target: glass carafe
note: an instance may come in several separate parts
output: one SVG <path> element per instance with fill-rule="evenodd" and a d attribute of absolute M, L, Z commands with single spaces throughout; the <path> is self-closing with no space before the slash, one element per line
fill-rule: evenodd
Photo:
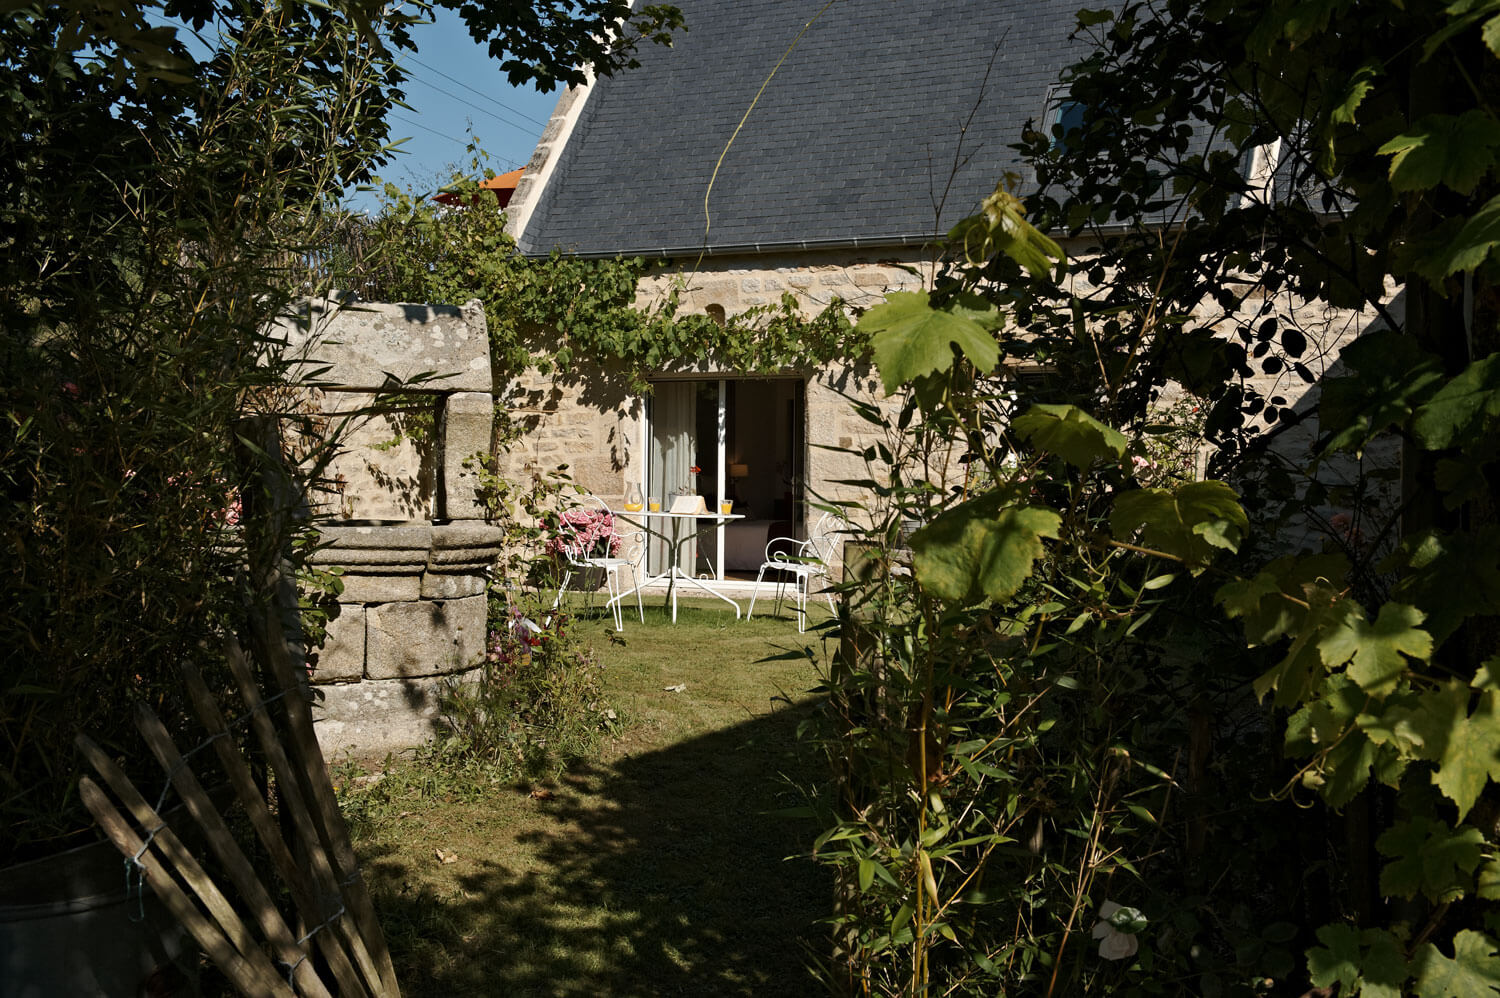
<path fill-rule="evenodd" d="M 638 482 L 633 482 L 627 485 L 624 497 L 624 507 L 627 512 L 636 512 L 642 510 L 644 502 L 641 486 Z"/>

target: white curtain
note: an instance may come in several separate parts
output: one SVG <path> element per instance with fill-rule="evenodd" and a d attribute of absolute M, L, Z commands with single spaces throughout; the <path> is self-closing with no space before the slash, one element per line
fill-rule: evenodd
<path fill-rule="evenodd" d="M 673 493 L 680 487 L 694 485 L 689 470 L 696 452 L 696 412 L 697 384 L 689 381 L 655 383 L 651 411 L 651 448 L 648 469 L 648 500 L 662 500 L 662 510 L 670 509 Z M 653 536 L 648 549 L 648 571 L 656 574 L 668 565 L 665 541 Z M 682 550 L 684 568 L 690 570 L 693 563 L 692 542 L 686 542 Z M 656 520 L 652 527 L 668 534 L 675 521 Z M 679 529 L 691 530 L 690 524 L 679 524 Z"/>

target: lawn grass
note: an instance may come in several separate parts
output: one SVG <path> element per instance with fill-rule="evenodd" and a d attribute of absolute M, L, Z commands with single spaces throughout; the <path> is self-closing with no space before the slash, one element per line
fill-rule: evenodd
<path fill-rule="evenodd" d="M 808 659 L 763 662 L 768 655 L 805 646 L 824 654 L 816 634 L 798 635 L 794 616 L 738 622 L 728 605 L 685 600 L 675 626 L 657 599 L 643 624 L 631 615 L 618 642 L 602 616 L 579 627 L 604 664 L 608 696 L 622 723 L 599 759 L 544 785 L 454 789 L 432 774 L 407 772 L 387 779 L 408 790 L 361 811 L 357 844 L 391 946 L 404 993 L 413 996 L 809 995 L 821 990 L 806 970 L 808 956 L 826 953 L 825 935 L 814 925 L 831 907 L 831 879 L 805 856 L 816 830 L 806 821 L 771 814 L 802 801 L 790 784 L 819 781 L 823 764 L 795 732 L 813 709 L 817 667 Z"/>

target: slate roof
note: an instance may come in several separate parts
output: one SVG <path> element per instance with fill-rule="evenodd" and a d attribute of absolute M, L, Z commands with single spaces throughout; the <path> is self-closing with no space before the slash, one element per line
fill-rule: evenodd
<path fill-rule="evenodd" d="M 672 255 L 810 246 L 887 246 L 924 241 L 975 210 L 1006 169 L 1018 169 L 1015 143 L 1027 119 L 1043 122 L 1049 93 L 1064 66 L 1086 54 L 1085 43 L 1068 41 L 1079 0 L 838 0 L 812 25 L 775 75 L 725 156 L 710 197 L 711 222 L 705 239 L 704 195 L 722 151 L 760 86 L 823 0 L 677 0 L 689 27 L 668 47 L 648 45 L 639 52 L 641 67 L 597 82 L 521 237 L 521 250 L 538 255 L 555 247 L 581 255 Z"/>

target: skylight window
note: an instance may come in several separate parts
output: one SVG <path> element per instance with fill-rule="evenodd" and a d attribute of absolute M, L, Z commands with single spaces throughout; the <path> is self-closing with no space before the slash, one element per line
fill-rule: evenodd
<path fill-rule="evenodd" d="M 1052 137 L 1052 149 L 1057 150 L 1068 144 L 1070 134 L 1081 131 L 1084 125 L 1087 106 L 1083 103 L 1072 99 L 1067 90 L 1057 89 L 1048 94 L 1046 111 L 1044 117 L 1044 133 Z"/>

